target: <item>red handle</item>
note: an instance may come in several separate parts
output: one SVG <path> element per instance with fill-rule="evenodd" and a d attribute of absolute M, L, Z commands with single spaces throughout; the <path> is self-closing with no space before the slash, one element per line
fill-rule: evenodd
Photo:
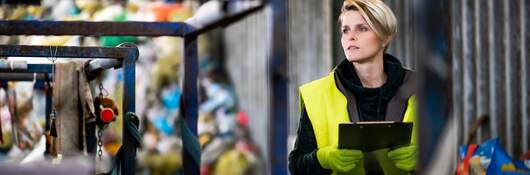
<path fill-rule="evenodd" d="M 100 116 L 101 120 L 107 123 L 109 123 L 113 121 L 114 115 L 113 110 L 110 108 L 103 108 L 100 113 Z"/>

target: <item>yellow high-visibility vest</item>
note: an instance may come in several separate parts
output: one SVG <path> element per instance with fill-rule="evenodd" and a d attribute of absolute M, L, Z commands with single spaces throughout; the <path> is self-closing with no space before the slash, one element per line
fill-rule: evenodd
<path fill-rule="evenodd" d="M 327 76 L 306 84 L 300 87 L 300 97 L 302 101 L 313 128 L 318 148 L 322 148 L 333 144 L 338 145 L 338 127 L 340 123 L 345 123 L 352 122 L 351 117 L 355 119 L 356 116 L 349 116 L 351 112 L 356 114 L 355 110 L 349 110 L 348 106 L 356 109 L 355 99 L 349 100 L 352 95 L 345 94 L 344 89 L 342 85 L 333 71 Z M 415 122 L 416 118 L 415 101 L 413 94 L 412 72 L 407 70 L 405 77 L 401 86 L 389 103 L 386 113 L 386 120 L 389 120 L 390 116 L 394 115 L 393 119 L 405 122 Z M 408 173 L 396 167 L 394 163 L 387 156 L 389 149 L 387 148 L 368 153 L 364 153 L 364 157 L 371 156 L 377 160 L 381 168 L 385 174 L 408 174 Z M 364 167 L 364 162 L 362 159 L 358 166 L 351 172 L 346 174 L 365 174 Z M 411 144 L 416 144 L 417 125 L 414 123 Z M 390 106 L 393 105 L 398 105 L 401 103 L 403 107 Z M 394 116 L 401 112 L 398 117 Z"/>

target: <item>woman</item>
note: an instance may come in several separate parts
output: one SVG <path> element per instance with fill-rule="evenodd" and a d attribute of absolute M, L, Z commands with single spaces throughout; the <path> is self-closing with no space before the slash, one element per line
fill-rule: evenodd
<path fill-rule="evenodd" d="M 385 121 L 414 122 L 415 118 L 414 101 L 414 84 L 412 72 L 403 68 L 398 59 L 389 54 L 385 54 L 385 50 L 397 31 L 397 21 L 392 11 L 381 0 L 345 0 L 339 18 L 342 34 L 341 42 L 346 58 L 326 77 L 306 84 L 300 87 L 301 118 L 295 147 L 289 156 L 289 167 L 291 174 L 410 174 L 416 167 L 415 125 L 410 145 L 392 149 L 388 148 L 369 152 L 363 152 L 359 150 L 337 149 L 339 123 L 363 121 Z"/>

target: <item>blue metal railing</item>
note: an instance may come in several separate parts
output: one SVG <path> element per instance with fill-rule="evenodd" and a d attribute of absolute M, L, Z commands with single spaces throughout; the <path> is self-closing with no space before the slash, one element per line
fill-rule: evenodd
<path fill-rule="evenodd" d="M 261 3 L 236 13 L 230 14 L 226 14 L 219 19 L 200 28 L 195 28 L 188 24 L 181 22 L 98 22 L 76 21 L 14 21 L 0 20 L 0 35 L 70 35 L 93 36 L 174 36 L 184 38 L 184 63 L 183 72 L 184 76 L 183 93 L 181 107 L 185 122 L 185 126 L 197 140 L 198 96 L 197 82 L 198 68 L 197 36 L 203 33 L 220 26 L 225 26 L 237 21 L 252 13 L 262 9 L 267 1 L 261 1 Z M 138 52 L 132 53 L 126 53 L 118 51 L 125 48 L 114 48 L 84 47 L 91 52 L 83 51 L 84 57 L 97 58 L 124 58 L 123 67 L 125 76 L 124 97 L 124 113 L 135 111 L 134 105 L 135 97 L 134 86 L 128 86 L 130 82 L 134 85 L 134 61 L 129 59 L 138 57 Z M 189 140 L 183 139 L 184 151 L 183 156 L 184 174 L 199 174 L 200 158 L 200 152 L 195 140 Z M 37 48 L 43 46 L 1 46 L 2 53 L 8 53 L 0 56 L 20 56 L 22 52 L 31 52 L 31 56 L 40 56 L 44 57 L 49 56 L 48 48 Z M 134 160 L 136 153 L 136 148 L 131 148 L 126 146 L 126 158 L 124 164 L 121 168 L 122 174 L 134 174 L 135 166 Z M 70 52 L 77 47 L 58 47 L 59 49 L 57 57 L 65 58 L 82 57 L 81 55 Z M 128 133 L 124 132 L 124 145 L 133 145 L 132 136 Z M 271 160 L 280 159 L 286 159 L 286 154 Z M 288 112 L 283 109 L 272 109 L 281 111 L 275 114 Z M 281 125 L 282 130 L 286 130 L 287 125 Z M 275 138 L 274 140 L 286 139 L 286 133 L 284 138 Z M 286 148 L 286 142 L 283 147 L 280 151 Z M 281 165 L 286 173 L 285 165 Z M 287 88 L 282 88 L 283 91 L 287 92 Z M 43 68 L 38 66 L 33 69 Z M 276 148 L 282 148 L 279 144 Z M 275 96 L 271 98 L 282 98 Z"/>

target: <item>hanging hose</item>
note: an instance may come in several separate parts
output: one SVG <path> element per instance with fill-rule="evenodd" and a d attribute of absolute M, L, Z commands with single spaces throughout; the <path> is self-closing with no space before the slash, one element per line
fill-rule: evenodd
<path fill-rule="evenodd" d="M 131 112 L 128 112 L 123 119 L 124 121 L 125 119 L 125 125 L 126 129 L 125 132 L 130 132 L 134 139 L 133 141 L 134 145 L 133 146 L 135 151 L 137 147 L 141 147 L 141 139 L 138 127 L 139 127 L 139 120 L 135 113 Z M 123 144 L 119 149 L 113 160 L 113 163 L 111 171 L 111 172 L 107 174 L 121 174 L 119 173 L 118 173 L 122 165 L 120 163 L 125 157 L 124 148 Z"/>
<path fill-rule="evenodd" d="M 193 160 L 194 165 L 200 165 L 200 146 L 199 142 L 197 138 L 187 126 L 184 121 L 184 120 L 181 116 L 178 120 L 178 123 L 181 130 L 181 132 L 183 143 L 183 147 L 184 151 L 190 155 Z"/>

